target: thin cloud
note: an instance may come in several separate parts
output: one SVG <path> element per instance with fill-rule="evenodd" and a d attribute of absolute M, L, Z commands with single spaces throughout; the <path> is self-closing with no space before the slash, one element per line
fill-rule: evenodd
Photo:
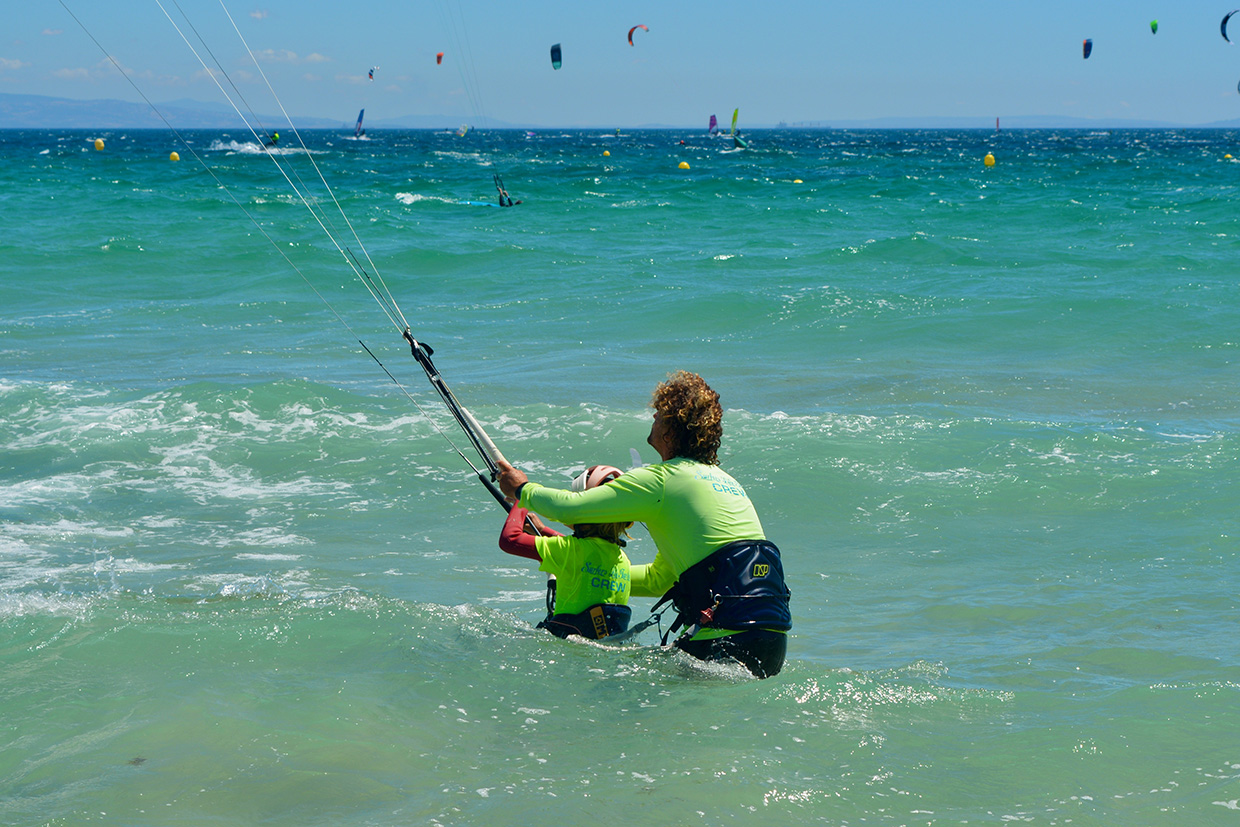
<path fill-rule="evenodd" d="M 249 16 L 252 18 L 258 20 L 264 19 L 268 17 L 268 11 L 264 9 L 250 11 Z"/>
<path fill-rule="evenodd" d="M 124 64 L 114 65 L 111 59 L 104 58 L 88 68 L 62 68 L 51 71 L 51 76 L 61 80 L 94 82 L 116 78 L 119 66 L 121 71 L 129 78 L 149 85 L 181 87 L 187 85 L 183 77 L 171 74 L 158 74 L 148 69 L 136 70 Z"/>
<path fill-rule="evenodd" d="M 304 57 L 290 50 L 284 49 L 266 49 L 254 53 L 255 58 L 260 62 L 272 63 L 303 64 L 316 64 L 330 62 L 331 58 L 319 53 L 312 53 Z"/>
<path fill-rule="evenodd" d="M 294 52 L 287 50 L 264 49 L 254 53 L 254 57 L 260 62 L 277 63 L 297 63 L 299 60 L 298 55 Z"/>
<path fill-rule="evenodd" d="M 42 31 L 42 35 L 49 36 L 55 36 L 63 34 L 63 30 L 46 28 Z"/>
<path fill-rule="evenodd" d="M 21 69 L 32 65 L 18 59 L 14 59 L 0 58 L 0 69 L 15 70 Z"/>

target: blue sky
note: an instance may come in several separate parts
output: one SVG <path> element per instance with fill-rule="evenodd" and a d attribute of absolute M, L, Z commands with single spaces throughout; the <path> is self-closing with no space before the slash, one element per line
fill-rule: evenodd
<path fill-rule="evenodd" d="M 602 3 L 578 0 L 392 2 L 388 0 L 226 0 L 226 4 L 290 113 L 351 121 L 363 105 L 370 119 L 422 114 L 459 116 L 461 122 L 498 121 L 560 125 L 696 124 L 739 107 L 748 125 L 899 117 L 1055 115 L 1107 119 L 1150 119 L 1192 124 L 1240 118 L 1240 44 L 1230 45 L 1219 35 L 1219 21 L 1232 6 L 1189 0 L 1086 2 L 1080 0 L 832 3 L 815 0 Z M 140 100 L 56 0 L 5 3 L 0 49 L 0 91 L 85 99 Z M 183 98 L 224 101 L 154 0 L 65 0 L 72 10 L 156 103 Z M 217 0 L 178 0 L 218 58 L 260 113 L 275 109 Z M 564 68 L 552 70 L 548 47 L 562 43 Z M 638 22 L 649 26 L 628 46 L 626 32 Z M 1080 42 L 1090 36 L 1094 55 L 1083 61 Z M 374 83 L 364 80 L 369 67 L 378 65 Z M 171 0 L 163 0 L 170 13 L 182 20 Z M 1154 17 L 1161 23 L 1156 36 L 1148 28 Z"/>

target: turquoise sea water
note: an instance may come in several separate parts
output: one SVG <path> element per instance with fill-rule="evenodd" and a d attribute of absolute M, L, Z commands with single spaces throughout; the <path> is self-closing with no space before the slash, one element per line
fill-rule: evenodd
<path fill-rule="evenodd" d="M 706 136 L 672 133 L 373 132 L 369 142 L 317 131 L 281 156 L 309 184 L 318 163 L 375 264 L 447 380 L 514 462 L 540 481 L 562 483 L 587 463 L 627 465 L 633 446 L 650 462 L 648 393 L 670 370 L 698 370 L 720 392 L 727 412 L 722 464 L 746 486 L 789 571 L 795 626 L 784 673 L 760 682 L 659 649 L 653 630 L 626 648 L 564 642 L 540 632 L 543 577 L 495 547 L 503 515 L 437 429 L 463 445 L 392 326 L 270 161 L 239 133 L 189 133 L 225 191 L 166 132 L 0 132 L 0 823 L 11 824 L 576 824 L 610 817 L 638 824 L 1235 824 L 1240 822 L 1240 525 L 1240 160 L 1240 132 L 853 132 L 751 132 L 751 151 L 726 155 Z M 496 171 L 523 205 L 505 210 L 460 205 L 493 198 Z M 358 347 L 359 336 L 412 393 L 424 416 Z M 629 556 L 647 562 L 655 552 L 639 528 Z M 337 213 L 328 228 L 362 254 Z"/>

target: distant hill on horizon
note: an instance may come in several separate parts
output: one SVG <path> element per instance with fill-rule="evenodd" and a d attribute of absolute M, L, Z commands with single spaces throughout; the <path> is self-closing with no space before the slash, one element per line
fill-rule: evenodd
<path fill-rule="evenodd" d="M 82 129 L 167 128 L 167 124 L 146 104 L 109 99 L 82 100 L 36 95 L 0 93 L 0 129 Z M 994 129 L 994 117 L 945 116 L 929 117 L 914 116 L 748 125 L 750 129 L 797 128 L 834 129 Z M 1054 115 L 1035 116 L 1001 116 L 1002 129 L 1240 129 L 1240 119 L 1193 125 L 1151 120 L 1096 119 Z M 181 99 L 157 104 L 162 115 L 177 129 L 243 129 L 246 124 L 227 104 Z M 454 129 L 463 122 L 462 116 L 438 114 L 367 119 L 367 128 L 424 129 Z M 489 119 L 489 123 L 472 126 L 496 129 L 615 129 L 617 124 L 590 125 L 515 124 Z M 293 116 L 299 129 L 352 129 L 355 115 L 342 120 Z M 647 123 L 626 128 L 657 129 L 700 129 L 701 125 Z M 283 116 L 259 115 L 261 122 L 277 130 L 286 122 Z"/>
<path fill-rule="evenodd" d="M 167 124 L 147 104 L 108 99 L 82 100 L 36 95 L 0 93 L 0 128 L 59 129 L 167 128 Z M 220 103 L 206 103 L 189 99 L 155 103 L 159 110 L 173 127 L 180 129 L 244 129 L 246 124 L 229 105 Z M 394 119 L 367 121 L 367 127 L 408 128 L 454 128 L 463 123 L 460 116 L 436 115 L 414 115 Z M 298 128 L 353 128 L 356 116 L 352 114 L 345 120 L 293 116 Z M 258 117 L 262 124 L 278 130 L 287 122 L 284 116 L 260 113 Z M 510 128 L 508 124 L 493 123 L 495 127 Z"/>

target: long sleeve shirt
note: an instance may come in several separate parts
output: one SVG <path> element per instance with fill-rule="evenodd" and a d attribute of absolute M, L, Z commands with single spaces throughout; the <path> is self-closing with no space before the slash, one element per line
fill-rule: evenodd
<path fill-rule="evenodd" d="M 631 568 L 631 595 L 657 598 L 674 585 L 681 573 L 722 546 L 738 540 L 766 539 L 754 507 L 740 484 L 722 469 L 684 458 L 674 458 L 665 462 L 635 469 L 610 482 L 581 493 L 552 489 L 529 481 L 522 487 L 519 505 L 551 519 L 568 524 L 644 521 L 658 550 L 653 562 Z"/>

